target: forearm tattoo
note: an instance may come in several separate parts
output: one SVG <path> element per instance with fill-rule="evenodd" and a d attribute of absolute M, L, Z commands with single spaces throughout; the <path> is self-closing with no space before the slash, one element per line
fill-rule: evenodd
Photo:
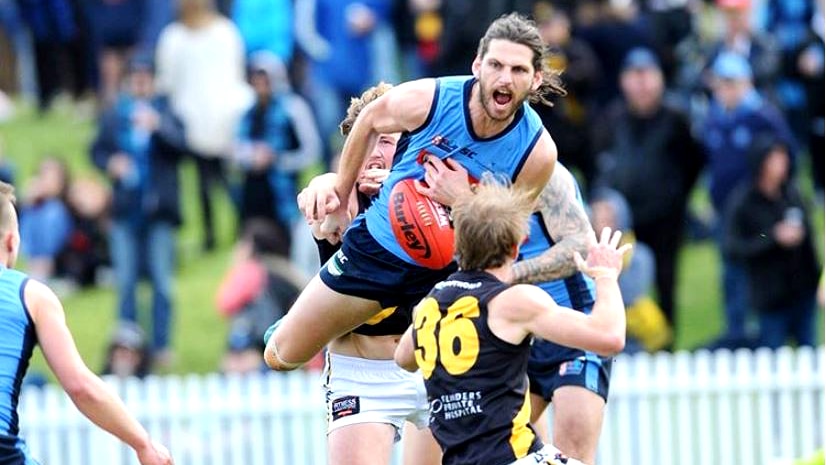
<path fill-rule="evenodd" d="M 539 256 L 517 262 L 514 266 L 514 283 L 541 283 L 571 276 L 577 271 L 573 252 L 578 251 L 585 257 L 592 229 L 586 213 L 578 199 L 572 177 L 564 168 L 557 166 L 556 170 L 537 201 L 537 210 L 554 242 L 553 246 Z"/>

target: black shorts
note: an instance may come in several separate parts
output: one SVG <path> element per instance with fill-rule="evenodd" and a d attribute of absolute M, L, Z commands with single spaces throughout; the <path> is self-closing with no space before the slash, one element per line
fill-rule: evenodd
<path fill-rule="evenodd" d="M 536 339 L 532 345 L 528 363 L 528 373 L 531 393 L 539 395 L 548 402 L 552 401 L 554 391 L 563 386 L 578 386 L 583 387 L 597 394 L 607 402 L 609 390 L 612 359 L 598 356 L 592 353 L 559 345 L 545 340 Z"/>
<path fill-rule="evenodd" d="M 428 293 L 435 284 L 445 279 L 457 269 L 455 262 L 440 270 L 434 270 L 410 264 L 392 254 L 379 244 L 370 234 L 363 219 L 359 218 L 345 233 L 341 249 L 320 269 L 319 277 L 329 288 L 340 293 L 376 301 L 384 308 L 399 305 L 414 305 Z"/>
<path fill-rule="evenodd" d="M 29 465 L 39 463 L 28 457 L 28 449 L 25 443 L 16 437 L 0 434 L 0 463 L 10 465 Z"/>

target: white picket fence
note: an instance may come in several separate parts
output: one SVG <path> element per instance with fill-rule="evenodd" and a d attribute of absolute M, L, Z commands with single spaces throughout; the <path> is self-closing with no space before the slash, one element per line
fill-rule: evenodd
<path fill-rule="evenodd" d="M 606 420 L 601 439 L 598 461 L 599 465 L 787 465 L 787 459 L 808 454 L 825 444 L 824 349 L 819 349 L 699 352 L 618 357 L 615 362 Z M 317 374 L 295 373 L 240 377 L 209 376 L 153 377 L 144 381 L 108 379 L 154 436 L 170 447 L 178 465 L 254 465 L 275 464 L 306 465 L 326 463 L 324 401 Z M 137 463 L 131 451 L 82 417 L 63 393 L 55 387 L 25 389 L 20 402 L 21 431 L 35 457 L 44 465 L 124 465 Z"/>

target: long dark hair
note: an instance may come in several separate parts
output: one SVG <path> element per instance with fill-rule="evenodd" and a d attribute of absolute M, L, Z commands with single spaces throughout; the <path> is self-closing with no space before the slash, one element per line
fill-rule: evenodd
<path fill-rule="evenodd" d="M 529 99 L 532 103 L 541 103 L 548 106 L 554 106 L 548 97 L 555 95 L 563 96 L 567 94 L 563 86 L 561 78 L 561 70 L 549 68 L 547 57 L 547 48 L 536 26 L 535 22 L 518 13 L 511 13 L 502 16 L 495 20 L 488 28 L 485 34 L 480 40 L 477 54 L 481 59 L 487 53 L 492 40 L 501 39 L 526 46 L 532 50 L 533 54 L 532 64 L 535 70 L 541 71 L 542 82 L 538 89 L 531 92 Z"/>

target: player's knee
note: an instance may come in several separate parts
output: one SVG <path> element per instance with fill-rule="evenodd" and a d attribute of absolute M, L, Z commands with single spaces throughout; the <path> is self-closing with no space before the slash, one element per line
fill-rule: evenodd
<path fill-rule="evenodd" d="M 588 463 L 592 462 L 591 457 L 593 454 L 590 445 L 586 444 L 581 438 L 568 438 L 568 440 L 555 440 L 554 443 L 568 456 L 582 461 Z"/>
<path fill-rule="evenodd" d="M 270 369 L 278 371 L 291 371 L 300 367 L 305 362 L 290 362 L 283 360 L 279 353 L 279 352 L 274 340 L 270 340 L 267 345 L 264 351 L 264 359 L 266 364 Z"/>
<path fill-rule="evenodd" d="M 554 435 L 554 444 L 566 454 L 571 457 L 581 460 L 586 463 L 591 463 L 595 454 L 598 440 L 599 432 L 591 422 L 571 417 L 556 419 L 555 423 L 555 431 L 560 433 Z"/>
<path fill-rule="evenodd" d="M 554 443 L 567 456 L 588 464 L 594 463 L 596 454 L 596 447 L 582 441 L 582 437 L 578 440 L 569 438 L 572 442 L 568 443 L 563 440 L 559 441 L 555 440 Z"/>

